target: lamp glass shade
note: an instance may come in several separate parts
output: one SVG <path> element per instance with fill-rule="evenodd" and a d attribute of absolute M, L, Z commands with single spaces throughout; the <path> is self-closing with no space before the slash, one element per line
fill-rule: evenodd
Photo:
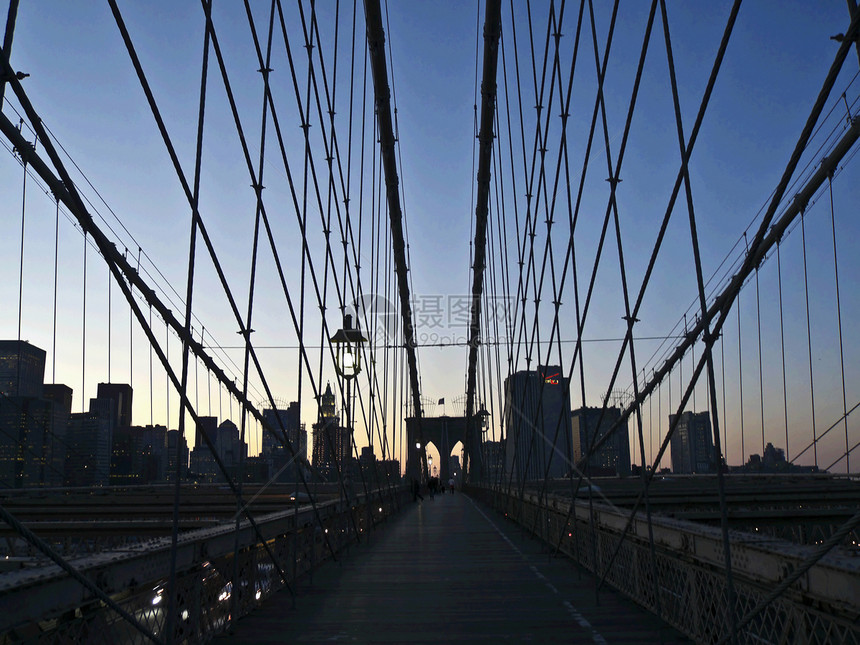
<path fill-rule="evenodd" d="M 347 379 L 353 378 L 361 371 L 360 346 L 366 340 L 358 329 L 352 329 L 351 316 L 344 316 L 344 329 L 338 330 L 330 340 L 335 346 L 336 369 L 341 376 Z"/>

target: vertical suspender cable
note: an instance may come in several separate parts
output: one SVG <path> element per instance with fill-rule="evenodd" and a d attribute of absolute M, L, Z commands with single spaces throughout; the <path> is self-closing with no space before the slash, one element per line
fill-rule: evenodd
<path fill-rule="evenodd" d="M 660 437 L 662 436 L 662 422 L 663 418 L 662 413 L 662 381 L 660 381 L 658 385 L 658 393 L 657 397 L 658 401 L 657 421 L 658 431 L 657 436 Z M 653 454 L 649 460 L 653 465 L 652 471 L 658 471 L 660 464 L 654 462 L 653 459 L 654 459 Z"/>
<path fill-rule="evenodd" d="M 171 382 L 169 374 L 165 371 L 166 405 L 166 429 L 170 430 L 170 398 Z M 165 346 L 164 350 L 168 363 L 169 361 L 169 346 L 170 330 L 169 326 L 165 321 Z"/>
<path fill-rule="evenodd" d="M 739 384 L 739 403 L 740 425 L 741 451 L 741 459 L 740 464 L 743 466 L 746 454 L 745 449 L 744 407 L 743 396 L 744 392 L 743 385 L 743 370 L 742 347 L 741 310 L 740 294 L 739 292 L 736 299 L 737 303 L 738 350 L 739 372 L 738 382 Z"/>
<path fill-rule="evenodd" d="M 725 360 L 724 343 L 725 335 L 721 333 L 720 338 L 721 360 L 722 399 L 723 425 L 723 433 L 724 459 L 727 446 L 727 426 L 728 426 L 726 414 L 726 393 L 725 370 Z M 721 463 L 719 467 L 723 467 Z"/>
<path fill-rule="evenodd" d="M 788 409 L 787 402 L 787 382 L 785 362 L 785 345 L 784 322 L 782 281 L 781 262 L 781 244 L 777 244 L 777 263 L 778 285 L 779 310 L 780 314 L 780 334 L 783 392 L 783 403 L 785 434 L 785 458 L 790 463 L 789 438 Z"/>
<path fill-rule="evenodd" d="M 846 473 L 850 473 L 850 452 L 847 417 L 848 415 L 847 408 L 845 379 L 844 356 L 843 333 L 842 324 L 837 251 L 837 241 L 835 225 L 835 214 L 832 184 L 832 172 L 828 178 L 829 197 L 830 199 L 831 221 L 833 247 L 834 275 L 836 294 L 837 316 L 839 336 L 841 380 L 843 405 L 843 420 L 845 432 L 845 445 Z"/>
<path fill-rule="evenodd" d="M 108 299 L 108 320 L 107 349 L 107 377 L 108 383 L 111 383 L 111 345 L 112 347 L 111 336 L 112 329 L 111 322 L 111 290 L 112 276 L 109 266 L 108 269 L 108 287 L 107 291 Z"/>
<path fill-rule="evenodd" d="M 134 317 L 133 311 L 129 307 L 129 385 L 133 387 L 133 376 L 134 372 L 133 355 L 133 339 Z M 129 282 L 129 289 L 133 294 L 133 285 Z"/>
<path fill-rule="evenodd" d="M 761 448 L 761 456 L 764 457 L 765 445 L 765 405 L 763 391 L 763 368 L 762 353 L 761 330 L 761 315 L 759 275 L 759 271 L 757 268 L 755 272 L 756 284 L 756 302 L 757 324 L 758 346 L 759 378 L 760 400 L 761 422 L 761 437 L 762 441 Z"/>
<path fill-rule="evenodd" d="M 817 435 L 815 417 L 815 403 L 814 380 L 812 348 L 811 337 L 811 324 L 809 302 L 809 293 L 805 225 L 805 207 L 801 215 L 801 222 L 802 246 L 804 277 L 804 288 L 806 308 L 806 318 L 808 345 L 809 375 L 810 381 L 811 413 L 811 421 L 813 444 L 814 465 L 818 466 L 817 449 Z"/>
<path fill-rule="evenodd" d="M 85 404 L 86 360 L 86 289 L 87 267 L 87 253 L 88 241 L 87 232 L 83 230 L 83 290 L 82 313 L 82 377 L 81 400 L 81 411 L 86 412 Z"/>
<path fill-rule="evenodd" d="M 26 194 L 28 167 L 26 160 L 22 157 L 23 176 L 22 187 L 21 214 L 21 225 L 19 267 L 19 287 L 18 296 L 17 339 L 19 343 L 19 354 L 20 352 L 20 347 L 22 324 L 23 277 L 24 261 L 25 227 L 26 203 Z M 20 355 L 18 362 L 20 370 Z M 23 118 L 20 123 L 23 125 Z"/>
<path fill-rule="evenodd" d="M 57 326 L 57 305 L 58 283 L 58 242 L 59 220 L 59 198 L 55 196 L 56 200 L 55 235 L 53 298 L 52 343 L 52 383 L 56 383 L 56 348 Z"/>
<path fill-rule="evenodd" d="M 150 404 L 150 426 L 154 425 L 154 388 L 153 365 L 153 348 L 150 343 L 149 360 L 149 382 Z M 148 312 L 148 323 L 150 328 L 152 328 L 152 308 L 150 304 Z"/>

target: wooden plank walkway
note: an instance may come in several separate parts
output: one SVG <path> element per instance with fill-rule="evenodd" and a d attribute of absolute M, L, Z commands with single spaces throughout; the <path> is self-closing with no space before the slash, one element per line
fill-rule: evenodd
<path fill-rule="evenodd" d="M 475 642 L 548 643 L 686 643 L 690 641 L 615 591 L 602 591 L 596 600 L 594 578 L 563 557 L 550 557 L 540 543 L 524 535 L 520 529 L 481 504 L 458 492 L 410 505 L 337 562 L 326 563 L 314 574 L 312 586 L 302 585 L 293 610 L 290 593 L 283 590 L 265 602 L 258 610 L 237 622 L 234 633 L 216 638 L 215 643 L 300 643 L 328 641 L 362 643 L 471 643 Z"/>

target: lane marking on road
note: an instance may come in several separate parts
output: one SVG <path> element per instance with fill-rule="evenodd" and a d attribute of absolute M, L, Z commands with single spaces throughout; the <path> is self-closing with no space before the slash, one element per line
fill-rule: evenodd
<path fill-rule="evenodd" d="M 575 608 L 572 603 L 567 600 L 563 600 L 562 604 L 577 624 L 582 628 L 591 632 L 593 642 L 599 645 L 607 645 L 607 641 L 591 624 L 582 613 Z M 524 559 L 527 558 L 522 552 L 482 510 L 478 506 L 468 495 L 467 498 L 475 509 L 514 551 Z M 558 589 L 533 565 L 529 565 L 530 570 L 556 595 L 560 595 Z"/>

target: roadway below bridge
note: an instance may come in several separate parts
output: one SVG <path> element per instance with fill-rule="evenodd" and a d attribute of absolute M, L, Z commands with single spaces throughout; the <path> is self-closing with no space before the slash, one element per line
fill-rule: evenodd
<path fill-rule="evenodd" d="M 0 504 L 24 524 L 46 539 L 61 537 L 99 538 L 109 536 L 159 537 L 171 534 L 173 522 L 174 486 L 165 484 L 150 486 L 7 490 L 0 491 Z M 179 510 L 179 526 L 181 531 L 200 529 L 235 521 L 238 502 L 229 486 L 214 484 L 183 484 L 180 491 Z M 244 506 L 255 516 L 291 510 L 294 506 L 308 504 L 312 495 L 320 503 L 338 498 L 339 492 L 337 484 L 310 484 L 310 495 L 299 485 L 291 484 L 247 485 L 243 488 Z M 0 524 L 0 537 L 14 537 L 15 532 L 5 524 Z"/>
<path fill-rule="evenodd" d="M 299 587 L 295 603 L 287 591 L 278 592 L 245 618 L 238 620 L 232 633 L 214 639 L 216 643 L 270 643 L 338 641 L 376 643 L 530 642 L 535 643 L 686 643 L 691 641 L 621 594 L 605 589 L 596 594 L 595 578 L 565 557 L 552 557 L 545 546 L 479 502 L 459 492 L 425 499 L 407 506 L 336 562 L 326 563 Z"/>
<path fill-rule="evenodd" d="M 799 544 L 816 544 L 828 538 L 836 528 L 852 517 L 860 507 L 860 481 L 855 476 L 820 474 L 731 474 L 724 477 L 727 512 L 730 528 L 757 533 L 764 533 Z M 649 487 L 649 503 L 653 514 L 714 526 L 720 526 L 721 512 L 716 475 L 668 475 L 655 477 Z M 528 484 L 526 490 L 531 493 L 548 495 L 553 499 L 569 500 L 573 491 L 579 500 L 591 498 L 596 502 L 629 510 L 641 499 L 642 483 L 639 477 L 615 478 L 596 477 L 582 482 L 576 490 L 576 480 L 552 480 L 546 484 Z M 860 537 L 853 531 L 844 541 L 843 546 L 859 553 Z M 515 483 L 511 494 L 518 495 Z"/>

